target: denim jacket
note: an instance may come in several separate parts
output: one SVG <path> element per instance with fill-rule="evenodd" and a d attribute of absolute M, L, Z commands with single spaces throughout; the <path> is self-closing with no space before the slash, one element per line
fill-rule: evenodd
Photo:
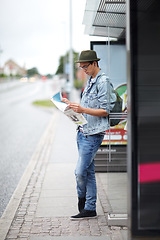
<path fill-rule="evenodd" d="M 112 109 L 116 100 L 116 96 L 114 92 L 113 91 L 113 87 L 108 78 L 104 73 L 100 70 L 92 83 L 91 87 L 90 84 L 91 76 L 88 81 L 83 93 L 80 105 L 85 108 L 102 109 L 106 110 L 109 113 Z M 87 124 L 83 125 L 83 129 L 84 135 L 90 135 L 97 134 L 106 130 L 110 127 L 109 126 L 108 116 L 104 117 L 99 117 L 86 114 L 83 114 L 86 119 L 88 122 Z"/>

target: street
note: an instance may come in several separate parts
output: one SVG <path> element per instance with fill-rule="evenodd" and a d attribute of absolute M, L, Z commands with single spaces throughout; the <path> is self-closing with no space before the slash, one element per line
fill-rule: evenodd
<path fill-rule="evenodd" d="M 54 90 L 53 80 L 49 80 L 44 82 L 40 81 L 32 82 L 18 82 L 14 84 L 7 85 L 3 84 L 3 88 L 0 88 L 0 167 L 0 215 L 1 217 L 21 177 L 22 176 L 27 165 L 30 160 L 35 148 L 47 125 L 51 117 L 52 113 L 47 109 L 42 108 L 32 105 L 32 102 L 36 100 L 46 99 L 50 99 Z"/>

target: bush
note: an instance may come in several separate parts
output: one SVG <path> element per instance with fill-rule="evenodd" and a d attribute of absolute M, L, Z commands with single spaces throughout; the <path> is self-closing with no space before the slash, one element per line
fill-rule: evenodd
<path fill-rule="evenodd" d="M 74 82 L 74 87 L 78 89 L 82 89 L 83 87 L 83 82 L 81 80 L 75 79 Z"/>
<path fill-rule="evenodd" d="M 0 76 L 0 78 L 6 78 L 8 76 L 3 73 L 1 73 Z"/>

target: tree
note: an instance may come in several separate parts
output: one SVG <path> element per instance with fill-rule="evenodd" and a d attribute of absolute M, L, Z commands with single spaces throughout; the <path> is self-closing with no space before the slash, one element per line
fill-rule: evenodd
<path fill-rule="evenodd" d="M 31 77 L 35 75 L 39 75 L 38 69 L 35 67 L 32 68 L 27 70 L 27 73 L 28 77 Z"/>
<path fill-rule="evenodd" d="M 49 79 L 50 79 L 54 76 L 52 74 L 48 74 L 45 76 Z"/>
<path fill-rule="evenodd" d="M 64 73 L 64 58 L 66 57 L 62 56 L 61 56 L 59 60 L 59 65 L 57 69 L 56 74 L 60 74 Z"/>
<path fill-rule="evenodd" d="M 68 51 L 65 56 L 61 56 L 59 60 L 59 65 L 57 69 L 56 74 L 63 74 L 64 72 L 64 63 L 67 64 L 65 63 L 69 63 L 69 51 Z M 73 62 L 74 74 L 74 78 L 75 76 L 76 69 L 75 62 L 78 58 L 79 53 L 73 51 Z"/>

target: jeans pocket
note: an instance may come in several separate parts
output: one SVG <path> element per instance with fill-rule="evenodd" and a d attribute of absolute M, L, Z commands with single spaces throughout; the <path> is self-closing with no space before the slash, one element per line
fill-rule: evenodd
<path fill-rule="evenodd" d="M 100 143 L 100 145 L 103 140 L 103 138 L 104 136 L 96 134 L 94 135 L 86 135 L 85 137 L 87 141 L 89 141 L 93 143 Z"/>

